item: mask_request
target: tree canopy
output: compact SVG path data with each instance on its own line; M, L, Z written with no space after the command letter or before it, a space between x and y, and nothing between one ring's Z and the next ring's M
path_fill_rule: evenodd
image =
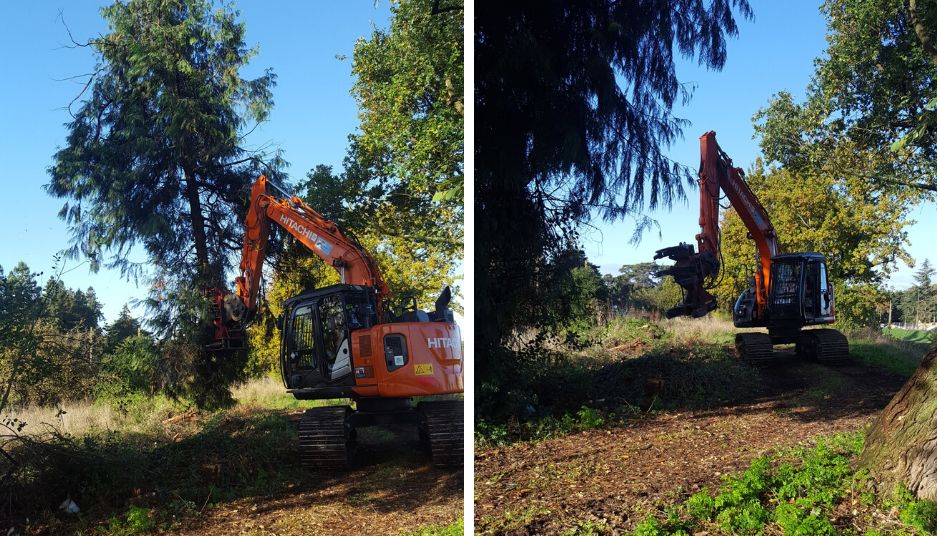
M359 156L378 177L391 177L409 189L453 206L461 207L463 194L464 130L464 94L463 0L400 0L391 4L391 22L387 30L376 29L369 39L360 39L355 45L352 72L357 77L352 93L359 105L361 132L356 138Z
M790 94L781 92L756 117L766 159L792 169L830 167L830 160L838 158L839 149L862 151L875 163L854 171L844 168L839 172L857 175L881 188L912 186L922 191L937 191L937 152L937 126L934 109L937 104L937 57L933 47L937 25L927 23L937 20L937 7L931 1L873 0L828 0L821 8L827 20L827 39L829 43L825 57L816 59L816 69L804 103L795 103Z
M238 74L256 52L244 44L245 25L236 20L237 12L226 6L214 11L208 0L131 0L125 3L117 2L101 11L110 31L81 45L93 48L98 62L81 95L68 130L66 145L55 154L46 191L67 201L60 212L72 231L71 255L85 254L95 268L102 262L120 268L126 276L140 276L142 267L129 259L130 249L139 243L145 250L157 281L191 287L194 281L210 285L222 281L230 252L239 246L243 197L240 192L256 174L256 163L240 143L246 127L265 119L272 105L271 91L276 77L270 71L250 81Z

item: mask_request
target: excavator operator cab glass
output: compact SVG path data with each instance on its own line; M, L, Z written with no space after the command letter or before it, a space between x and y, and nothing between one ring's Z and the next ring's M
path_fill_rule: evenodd
M286 339L286 351L288 360L296 369L314 369L318 367L314 329L314 311L310 305L303 305L295 309L292 316L289 333Z
M340 293L322 297L318 304L318 313L320 322L322 338L322 350L321 354L324 361L324 374L328 379L333 380L345 376L351 372L351 356L345 305Z
M772 322L782 322L801 323L804 313L803 307L804 303L804 282L806 263L802 256L788 255L772 258L771 283L767 314Z
M815 253L807 252L773 257L771 271L772 283L769 301L769 315L773 321L784 321L802 325L820 322L831 317L832 293L829 287L826 265L823 256Z

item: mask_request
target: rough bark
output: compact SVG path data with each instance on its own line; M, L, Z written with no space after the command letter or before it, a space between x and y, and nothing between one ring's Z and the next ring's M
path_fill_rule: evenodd
M209 268L209 258L204 220L197 186L194 172L187 168L184 169L186 184L185 192L189 204L191 221L193 232L193 238L196 254L197 261L198 279L201 284L207 284L210 277Z
M937 65L937 48L931 38L927 24L919 9L926 9L918 6L918 0L908 0L908 9L911 22L915 32L921 43L923 49L934 65Z
M872 426L867 437L865 447L860 459L860 466L867 468L878 483L881 492L890 493L898 485L904 485L919 498L937 501L937 348L930 351L916 371L889 403Z

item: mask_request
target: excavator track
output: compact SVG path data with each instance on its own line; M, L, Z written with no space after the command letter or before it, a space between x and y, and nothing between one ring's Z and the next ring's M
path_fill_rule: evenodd
M355 431L350 424L350 417L354 411L348 406L329 406L309 409L305 411L299 424L299 447L301 463L304 468L316 470L325 469L342 469L350 466L354 452Z
M460 400L446 400L440 401L421 402L416 406L420 417L420 432L421 438L428 443L432 458L432 463L439 467L461 467L463 463L464 402Z
M797 340L797 353L823 364L839 364L849 361L849 349L847 337L835 329L813 329L802 331Z
M745 362L754 364L763 363L770 361L774 358L773 346L769 335L762 333L737 333L735 340L735 344L738 355L741 360Z

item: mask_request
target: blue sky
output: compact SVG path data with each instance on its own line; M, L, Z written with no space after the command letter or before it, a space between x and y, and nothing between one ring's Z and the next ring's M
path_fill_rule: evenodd
M98 9L111 2L83 0L34 1L4 4L5 29L0 35L0 68L9 75L0 86L0 159L4 166L1 183L7 201L1 214L0 265L7 271L22 259L35 271L44 272L41 283L52 273L52 255L69 245L66 226L56 215L64 200L50 198L40 187L49 181L46 170L57 147L64 145L68 113L63 109L81 90L80 80L56 81L91 71L95 59L89 50L63 48L69 41L62 17L78 41L107 31ZM350 60L356 38L369 36L375 27L387 28L391 9L387 1L362 0L353 2L281 2L272 7L268 2L242 1L238 5L247 27L247 44L260 46L260 53L242 73L249 78L271 66L279 76L274 93L275 107L268 122L248 137L248 146L273 145L283 149L292 177L299 178L320 162L340 168L347 146L347 137L358 126L357 106L349 92L353 83ZM104 269L95 275L71 260L62 278L69 287L82 289L93 286L104 304L105 319L112 320L128 300L145 297L147 290L123 280L114 272ZM144 261L143 253L132 255L133 260Z
M694 96L688 105L675 109L675 116L690 120L692 124L684 130L684 139L674 144L668 153L671 158L696 169L699 161L699 135L714 129L720 145L738 166L747 170L761 151L753 138L752 117L774 94L786 89L801 101L814 70L813 59L823 56L826 47L824 18L819 10L820 2L801 1L779 2L753 0L752 5L755 15L754 21L741 21L738 37L729 41L727 63L722 71L709 71L699 68L693 61L681 61L677 68L678 79L696 84ZM628 243L634 229L634 223L628 220L612 223L592 222L596 229L582 228L583 246L590 260L606 273L617 273L621 265L653 260L655 250L682 242L694 243L698 231L698 190L689 191L687 203L676 203L673 208L648 214L660 223L660 236L656 230L646 233L638 246ZM919 223L908 228L911 245L906 249L920 263L925 257L937 262L937 247L931 234L937 226L937 206L930 203L913 208L911 217ZM911 286L913 270L899 262L898 269L889 283L899 289Z
M83 0L38 0L5 4L5 20L12 21L0 35L0 67L10 75L0 87L0 159L4 167L1 182L7 203L1 214L0 266L8 270L22 259L34 270L51 274L53 255L68 245L67 227L55 216L63 201L48 197L40 187L48 181L46 170L56 149L64 143L68 114L63 108L80 92L80 81L56 81L90 71L94 60L89 50L62 48L69 41L60 13L77 39L88 38L107 30L97 10L110 2ZM268 123L255 131L248 140L252 146L271 145L283 148L293 177L301 177L316 164L325 163L340 167L347 145L347 137L358 125L356 105L348 92L353 82L349 60L336 59L337 54L350 58L355 39L368 36L374 27L386 27L389 17L388 1L324 2L279 2L272 9L269 3L245 0L238 4L247 27L247 43L260 45L260 53L244 73L251 77L272 66L279 77L274 93L275 107ZM723 72L710 72L684 61L677 66L680 80L696 84L694 98L676 114L693 122L669 152L670 157L695 168L698 161L698 136L708 130L717 130L719 142L738 165L746 169L760 152L752 135L751 117L777 91L788 90L800 99L813 71L813 60L825 50L825 26L817 2L799 1L791 2L754 1L755 21L741 21L739 37L729 42L728 60ZM591 260L613 274L623 264L651 260L654 250L683 241L691 242L698 231L695 190L690 192L688 202L651 214L661 223L660 238L656 231L647 233L637 247L628 242L634 226L630 222L598 223L596 230L583 229L584 247ZM106 319L113 319L124 303L147 292L105 269L94 275L72 261L62 279L73 288L93 286L104 303ZM937 261L937 253L925 234L937 224L933 203L916 208L912 216L920 222L910 228L910 252L915 259ZM901 265L891 282L897 289L909 286L913 270Z

